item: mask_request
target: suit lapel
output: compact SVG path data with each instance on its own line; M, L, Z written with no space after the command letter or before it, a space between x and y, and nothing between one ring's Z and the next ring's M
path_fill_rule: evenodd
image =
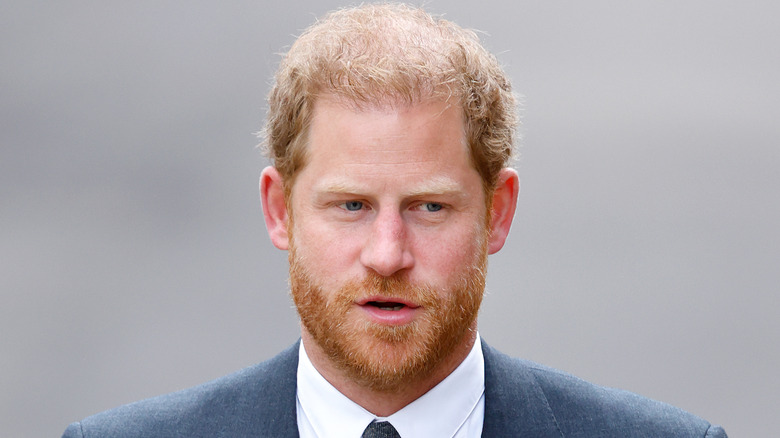
M298 438L296 393L297 389L297 376L299 341L268 362L267 374L263 376L266 384L260 394L257 394L257 404L255 408L259 413L254 420L257 424L261 437L267 437Z
M554 418L545 396L530 370L521 361L509 357L488 346L483 340L482 345L485 364L485 411L482 436L491 438L510 437L554 437L561 438L562 434L558 429Z

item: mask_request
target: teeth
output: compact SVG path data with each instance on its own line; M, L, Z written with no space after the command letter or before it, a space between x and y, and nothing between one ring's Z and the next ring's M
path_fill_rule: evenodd
M383 304L378 304L377 306L380 310L395 311L401 310L404 306L403 304L387 304L381 303Z

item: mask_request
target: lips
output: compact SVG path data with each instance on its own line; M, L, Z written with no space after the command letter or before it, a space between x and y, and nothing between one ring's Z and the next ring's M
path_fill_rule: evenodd
M414 320L416 314L420 306L415 303L405 300L393 297L387 297L376 296L364 298L355 303L366 313L368 318L376 323L395 326L406 324Z
M405 307L408 307L414 309L420 306L410 301L393 297L372 296L372 297L363 298L356 303L361 306L371 306L379 308L382 310L400 310Z

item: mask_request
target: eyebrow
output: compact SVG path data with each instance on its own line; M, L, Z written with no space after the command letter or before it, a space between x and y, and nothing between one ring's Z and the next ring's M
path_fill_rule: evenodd
M425 181L420 184L414 185L410 191L404 193L404 197L415 197L437 195L465 196L465 194L459 184L451 178L443 177L436 177ZM344 194L359 194L365 191L365 186L342 179L329 180L315 186L314 191L321 193Z

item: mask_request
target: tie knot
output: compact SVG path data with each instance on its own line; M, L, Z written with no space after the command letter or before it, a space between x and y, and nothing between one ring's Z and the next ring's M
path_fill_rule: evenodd
M363 433L362 438L401 438L399 434L395 428L390 423L386 421L379 422L373 421L375 422L370 423Z

